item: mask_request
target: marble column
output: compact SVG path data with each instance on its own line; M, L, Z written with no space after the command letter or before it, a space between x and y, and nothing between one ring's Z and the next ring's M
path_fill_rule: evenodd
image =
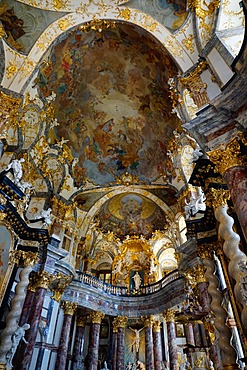
M36 289L29 317L30 328L27 333L26 339L28 343L27 344L25 350L22 354L22 358L19 358L19 365L18 370L29 370L30 363L32 358L33 351L36 340L37 333L45 296L49 285L54 278L54 276L50 274L45 271L41 271L41 272L37 274L37 278L35 282Z
M243 282L246 277L247 268L242 266L246 266L247 260L246 254L242 252L239 246L240 240L239 235L235 232L233 228L234 222L233 218L227 213L228 208L227 201L229 198L229 191L222 189L216 189L210 188L209 199L211 199L214 209L215 217L219 223L218 231L220 236L223 241L223 249L224 253L229 260L228 267L228 272L229 276L235 280L234 291L234 295L236 300L242 305L241 320L245 334L247 333L247 308L245 294L245 287Z
M38 261L38 257L37 253L29 252L25 252L20 250L16 250L13 254L13 262L20 266L24 266L19 275L20 280L15 289L15 295L11 302L11 308L10 312L6 315L6 325L4 329L1 333L0 342L0 365L5 365L7 361L6 355L8 354L12 347L12 337L17 330L19 326L18 324L20 320L22 309L24 302L26 294L26 289L29 283L29 275L32 270L32 266ZM12 361L14 353L9 360Z
M124 370L124 364L125 344L125 327L127 323L128 319L128 317L123 317L119 316L118 318L117 316L117 325L118 329L117 338L117 370Z
M194 323L193 326L194 335L195 343L195 347L197 347L201 348L203 346L202 341L201 333L200 331L200 327L198 323Z
M73 357L73 362L72 369L75 370L79 370L82 368L83 350L84 343L85 327L87 319L87 317L85 316L77 316L76 323L76 329L74 346Z
M62 328L57 355L55 368L61 370L65 370L68 351L68 347L71 327L73 315L77 307L77 303L70 302L66 301L62 301L61 303L61 307L64 311L64 315Z
M195 341L193 327L192 323L185 323L184 326L185 333L187 345L191 346L189 347L194 347L195 345Z
M152 328L154 321L153 315L149 317L145 318L144 322L145 332L145 354L146 370L154 370L154 354L153 337Z
M33 302L33 301L35 294L35 289L29 284L27 291L26 297L24 302L20 319L19 324L19 326L21 326L26 323L28 322L31 309Z
M89 344L89 348L88 359L89 361L88 370L97 370L98 368L98 360L99 340L101 322L105 315L103 313L94 311L96 312L92 312L90 316L92 321L91 330L91 340Z
M164 317L167 325L168 342L169 348L169 354L170 370L177 370L178 358L178 353L176 341L176 335L175 318L175 314L173 310L169 308L166 312Z
M246 135L245 137L241 132L238 135L223 147L220 148L208 153L210 159L215 165L216 163L216 168L222 176L226 183L230 192L231 197L237 216L247 242L247 172L246 163L241 153L241 145L247 145Z
M112 326L113 324L113 329L112 346L112 370L117 370L117 336L118 332L117 319L116 317L113 321Z
M154 369L157 370L161 370L162 368L162 349L161 336L160 325L160 321L155 321L155 323L153 325L153 337L154 355Z

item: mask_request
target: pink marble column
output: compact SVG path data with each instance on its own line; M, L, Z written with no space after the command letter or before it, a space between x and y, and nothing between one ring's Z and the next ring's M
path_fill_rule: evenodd
M77 304L72 302L62 301L61 306L64 310L64 314L63 323L59 345L57 355L55 368L61 370L65 370L66 366L67 357L68 351L68 346L69 342L70 334L72 319L74 312L77 307Z
M242 166L234 166L227 169L224 174L223 177L226 182L231 195L231 198L240 224L244 235L247 242L247 168Z
M128 319L129 318L120 316L115 319L115 324L118 329L117 336L117 354L116 369L119 370L124 370L124 364L125 344L125 327L128 320Z
M200 348L203 347L202 340L201 332L200 331L200 327L198 323L194 323L196 324L193 324L194 335L195 341L195 346Z
M28 322L29 317L32 307L35 294L35 290L33 289L28 289L27 292L26 297L24 302L20 319L19 324L19 326L23 326L24 324Z
M99 340L101 322L104 316L104 314L100 312L94 312L90 315L92 320L91 331L91 340L89 344L89 354L88 359L89 357L89 363L88 370L97 370L98 368L98 360Z
M79 370L82 368L83 350L84 339L85 331L85 326L87 318L86 316L78 316L77 319L76 328L75 339L73 355L73 364L72 369L75 370Z
M161 370L162 368L162 348L161 337L160 326L160 322L158 321L156 321L153 326L153 335L154 353L154 369L157 370Z
M184 326L186 339L187 343L190 347L195 346L195 342L194 335L193 327L192 323L185 323Z
M178 358L178 354L176 340L176 334L175 319L175 315L173 310L169 309L166 312L165 318L167 325L168 342L169 348L169 354L170 370L177 370Z
M53 276L48 273L44 271L40 271L42 272L38 273L34 285L36 289L32 304L28 322L30 325L30 329L28 330L25 338L28 342L25 349L21 355L18 359L18 370L30 370L29 368L32 357L34 347L38 330L39 323L43 306L44 299L46 295L47 290L53 278Z
M204 312L210 312L210 298L208 292L208 283L206 282L200 282L197 284L198 292L198 297L199 303L202 308Z

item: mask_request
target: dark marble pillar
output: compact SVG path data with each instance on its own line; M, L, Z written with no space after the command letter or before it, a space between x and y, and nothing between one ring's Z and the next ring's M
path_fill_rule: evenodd
M75 339L73 355L73 362L72 369L75 370L79 370L82 368L83 350L84 341L85 329L85 325L87 320L87 316L77 316L76 328Z
M104 314L100 312L93 312L91 315L92 324L91 327L91 340L89 344L88 361L88 366L87 370L97 370L98 368L98 358L99 342L100 328L101 322L104 316Z
M19 326L23 326L24 324L28 322L30 313L31 311L34 298L35 294L35 289L29 288L28 286L26 297L23 306L21 316L19 322Z
M117 370L117 339L118 329L116 321L116 319L114 319L113 322L113 328L112 345L112 370Z
M178 358L178 354L176 340L176 334L175 319L175 315L173 310L169 309L166 312L165 318L167 326L168 341L169 349L169 354L170 370L177 370Z
M61 334L57 355L55 368L61 370L65 370L68 351L68 347L71 327L73 314L77 307L77 304L72 302L62 301L61 306L61 307L64 311L64 316Z
M117 324L116 324L118 328L117 339L117 365L116 369L119 370L124 370L124 364L125 344L125 327L127 323L128 319L127 317L122 317L118 316L116 320L117 320Z
M231 195L231 198L240 224L244 235L247 242L247 168L243 166L234 166L227 169L224 174L223 177L226 182Z
M187 344L188 346L192 347L192 346L194 347L195 346L195 342L194 335L193 327L192 323L185 323L184 325L185 333Z
M161 370L162 368L162 349L161 338L160 325L160 321L156 321L153 326L153 336L154 354L154 369L157 370Z
M26 336L27 344L25 349L18 359L18 370L29 370L30 363L32 358L33 351L36 340L37 333L45 296L49 285L54 277L50 274L45 271L41 271L41 272L37 274L37 277L34 284L36 289L31 308L31 311L29 315L29 319L28 323L30 324L30 328L27 332Z

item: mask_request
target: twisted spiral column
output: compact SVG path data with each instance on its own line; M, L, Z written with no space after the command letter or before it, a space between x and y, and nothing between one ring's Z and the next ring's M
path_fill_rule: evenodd
M15 295L11 302L11 309L6 318L6 328L2 331L0 339L0 363L6 363L6 355L8 351L12 348L12 336L16 331L18 329L18 325L22 310L22 309L26 294L26 290L29 283L29 276L32 269L33 264L37 261L37 254L30 252L16 251L14 254L14 262L17 263L21 260L25 266L21 271L19 276L20 282L16 286L15 291Z
M208 288L208 292L212 300L210 306L215 315L215 326L219 333L219 339L218 343L222 354L222 361L224 369L238 369L236 362L236 352L230 344L231 338L231 331L226 325L227 314L221 305L223 298L221 293L218 289L219 282L217 277L214 275L215 270L215 266L214 262L206 258L202 260L206 269L205 276L209 283Z
M223 250L228 259L229 259L228 270L229 275L235 280L234 293L236 299L243 307L241 315L241 321L243 326L243 330L247 333L247 309L246 302L241 290L241 281L246 274L246 273L241 270L241 264L247 262L247 258L245 254L240 250L239 246L240 238L238 234L234 232L233 227L234 221L232 217L227 213L228 207L226 203L226 196L227 192L222 189L217 190L215 189L211 189L215 200L215 217L219 223L219 234L224 241L223 246Z

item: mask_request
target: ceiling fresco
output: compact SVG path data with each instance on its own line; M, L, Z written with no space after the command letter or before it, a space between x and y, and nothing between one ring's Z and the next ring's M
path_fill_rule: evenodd
M57 12L46 10L44 10L27 5L15 0L0 1L0 21L1 21L6 34L5 39L10 46L19 51L25 54L29 52L34 44L46 28L53 22L66 14L65 12Z
M128 6L142 11L147 14L151 16L164 26L168 28L172 32L173 32L180 28L186 20L188 16L187 5L187 0L131 0L128 2Z
M175 64L170 57L146 31L138 27L116 22L115 28L84 32L79 29L74 30L64 35L44 58L37 78L35 83L43 97L48 97L55 92L55 115L59 124L49 135L49 141L53 143L63 138L71 149L74 157L78 159L72 174L77 187L83 186L85 179L95 185L113 184L116 178L127 172L138 177L140 181L148 184L162 177L167 171L167 146L173 135L174 130L179 129L180 122L177 116L171 113L172 109L167 80L178 72Z
M163 229L167 223L165 213L152 201L136 193L125 193L115 196L104 204L100 209L97 218L102 232L113 232L116 237L123 239L126 235L133 236L138 236L142 235L146 238L150 238L153 232L158 229Z

